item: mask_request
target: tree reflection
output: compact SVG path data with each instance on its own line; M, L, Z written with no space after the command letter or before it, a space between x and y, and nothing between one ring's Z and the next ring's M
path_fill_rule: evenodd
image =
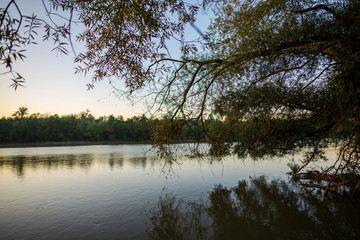
M71 154L66 155L64 154L59 155L53 154L55 155L40 155L26 156L20 155L18 156L0 157L0 168L9 168L13 170L18 177L24 177L26 169L39 169L37 168L46 169L57 169L61 167L66 167L70 169L75 167L79 167L83 169L89 169L93 162L94 157L90 154L73 155Z
M148 166L154 165L157 159L153 157L129 157L125 158L120 154L113 153L109 154L60 154L26 155L22 155L0 156L0 168L11 169L20 178L24 177L26 170L33 169L44 169L53 170L66 167L68 169L80 168L85 170L89 170L93 166L95 162L98 164L105 164L109 166L112 171L115 168L122 168L126 164L144 169Z
M327 199L322 199L318 196L309 195L289 183L279 180L268 181L263 176L245 181L240 181L236 187L229 189L220 185L216 186L209 194L208 199L203 202L186 202L178 199L173 195L166 193L160 197L157 207L146 211L148 218L148 231L153 239L357 239L360 235L360 220L359 216L360 210L359 202L342 199L333 202Z
M19 156L12 161L0 161L0 168L4 167L5 166L9 166L15 171L17 176L19 177L23 177L24 175L24 167L26 163L26 157L22 156Z
M145 170L148 159L146 156L141 156L143 157L133 157L129 158L129 162L130 162L132 166L139 167L140 167Z
M113 153L110 153L109 156L108 163L110 167L111 170L113 170L115 166L116 167L122 168L124 163L124 157L121 155Z

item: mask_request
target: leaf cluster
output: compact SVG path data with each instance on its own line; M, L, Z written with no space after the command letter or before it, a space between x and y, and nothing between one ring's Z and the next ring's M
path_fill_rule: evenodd
M146 83L153 81L157 74L161 72L167 71L165 65L156 64L156 70L149 67L150 64L160 60L167 54L164 51L168 40L182 34L186 23L193 21L198 8L194 4L189 4L181 0L160 0L156 1L142 0L137 1L91 1L77 2L75 7L79 14L79 18L85 26L86 30L78 36L78 40L86 43L86 51L77 56L76 62L80 63L76 71L87 74L92 69L94 73L93 78L93 83L107 78L114 79L122 79L129 90L133 91L144 87Z
M72 17L73 13L73 8L68 8L70 16L69 17L65 17L52 10L57 10L61 4L61 1L49 0L48 5L46 5L45 0L42 1L46 15L48 16L48 19L39 18L34 12L32 15L27 15L23 13L23 7L15 0L6 1L5 8L0 8L0 64L4 65L7 71L0 74L10 73L12 76L12 82L11 86L16 90L20 86L24 88L25 78L13 69L14 62L18 60L22 60L26 59L25 52L30 45L39 43L37 38L40 32L42 35L42 41L52 41L54 45L52 51L56 51L62 54L68 54L68 51L66 47L69 43L72 45L71 33L71 25L73 21ZM55 19L55 17L62 20L63 24Z

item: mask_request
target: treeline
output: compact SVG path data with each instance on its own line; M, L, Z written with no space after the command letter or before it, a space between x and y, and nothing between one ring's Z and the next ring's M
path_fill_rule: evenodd
M6 118L4 117L0 119L0 144L17 143L48 142L83 141L130 142L151 142L154 138L154 131L164 124L165 119L148 118L144 115L140 116L136 116L125 119L121 116L116 117L112 115L96 118L88 111L78 114L64 115L64 116L44 114L28 114L26 109L20 109L12 117ZM192 139L205 139L205 136L198 126L183 126L180 136L182 141L186 141Z
M148 118L144 116L140 116L129 118L125 120L122 116L116 117L112 115L105 117L96 118L88 112L84 112L77 115L73 114L64 116L52 115L47 115L33 114L27 117L4 118L0 119L0 143L23 143L32 142L55 141L132 141L141 142L150 141L151 137L151 130L156 124L160 120Z

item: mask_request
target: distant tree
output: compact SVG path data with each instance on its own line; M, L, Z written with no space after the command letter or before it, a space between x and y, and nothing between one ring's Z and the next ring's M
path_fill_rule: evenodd
M19 108L12 116L16 118L22 118L29 114L28 108L25 106L21 106L23 107L19 107Z
M82 112L79 114L79 116L82 121L86 121L93 122L95 119L96 118L92 115L90 110L89 109L85 109L87 110Z

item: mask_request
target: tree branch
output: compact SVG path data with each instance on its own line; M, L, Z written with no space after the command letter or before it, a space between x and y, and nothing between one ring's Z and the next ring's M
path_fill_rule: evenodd
M346 19L349 20L360 20L360 16L342 16L337 13L336 12L336 11L323 4L318 4L320 5L316 5L313 7L308 8L300 10L296 10L290 11L295 14L300 14L309 12L313 11L324 10L329 13L332 14L335 19L342 20Z

